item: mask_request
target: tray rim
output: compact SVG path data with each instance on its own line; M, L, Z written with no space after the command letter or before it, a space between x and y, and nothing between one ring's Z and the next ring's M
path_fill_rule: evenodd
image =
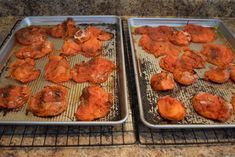
M0 119L0 125L68 125L89 126L110 126L119 125L125 122L128 118L129 109L128 108L128 99L126 71L124 54L123 37L122 24L122 20L119 16L111 15L105 15L107 16L99 15L91 16L93 15L88 15L86 16L29 16L23 17L17 20L1 44L0 49L0 55L4 55L3 52L11 38L13 38L14 35L17 29L21 25L23 21L27 20L40 18L63 18L65 19L70 17L73 18L101 18L99 19L109 18L113 19L117 21L115 24L117 24L119 28L120 44L120 51L116 53L120 53L120 58L121 62L120 67L123 70L118 70L121 71L123 78L120 84L120 85L124 89L120 92L123 92L123 99L124 103L122 104L124 106L119 108L123 108L123 112L124 116L121 116L120 120L102 121L70 121L66 122L66 121L61 122L43 121L27 121L21 120L17 121L1 121ZM0 66L1 69L3 67L1 66ZM119 105L121 105L120 102ZM121 109L120 110L121 113Z
M187 21L185 20L192 21L202 21L207 22L205 21L214 22L221 24L229 34L231 34L234 39L234 35L233 34L227 27L223 22L222 20L216 19L211 19L191 18L142 18L134 17L128 19L128 29L130 40L131 49L132 57L133 64L135 77L135 81L137 93L137 95L139 110L140 119L144 125L150 128L157 129L173 129L171 128L177 129L181 129L200 128L235 128L235 124L153 124L149 122L146 120L144 115L142 99L140 89L140 84L137 65L136 59L135 48L133 43L132 32L132 28L133 26L131 22L135 20L157 20L155 21L162 20L168 20L166 21L176 20L181 21L179 20Z

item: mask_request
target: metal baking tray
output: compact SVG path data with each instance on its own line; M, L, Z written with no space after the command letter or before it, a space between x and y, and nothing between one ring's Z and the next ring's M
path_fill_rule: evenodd
M133 34L134 28L142 26L157 26L164 25L174 27L180 30L185 25L189 23L192 24L202 25L203 26L216 28L218 34L217 38L213 43L225 44L235 50L235 39L232 34L220 20L212 19L197 19L175 18L130 18L128 21L131 49L132 49L132 53L137 91L138 100L139 104L140 118L145 125L152 128L216 128L231 127L235 127L235 120L234 115L230 121L223 123L215 122L211 120L206 119L198 115L194 110L191 103L191 100L194 95L199 92L207 92L218 95L224 98L225 100L230 102L231 95L235 90L235 83L230 80L223 84L217 84L202 80L202 79L190 86L182 86L178 84L174 90L165 92L154 92L151 88L150 81L152 74L162 71L158 63L160 59L155 58L154 56L150 54L145 52L138 44L140 37L140 35ZM184 121L178 122L170 122L161 118L158 114L156 104L158 97L164 96L169 95L178 99L182 101L185 105L186 111L186 116ZM189 47L194 50L199 51L202 49L202 44L191 43ZM208 68L208 65L205 66Z
M128 116L127 97L126 72L125 68L123 44L122 30L121 19L116 16L36 16L33 17L26 17L19 22L11 32L2 47L0 51L1 76L0 79L0 87L10 84L21 84L11 79L5 77L8 69L7 65L16 59L14 53L20 46L15 40L14 33L21 28L32 25L38 25L48 27L58 24L64 21L68 18L73 18L73 19L78 27L83 28L89 25L94 25L114 34L113 39L104 43L102 52L102 56L110 60L116 64L117 68L111 75L107 81L101 84L106 91L113 93L114 99L113 105L109 114L105 117L95 121L76 121L75 117L75 113L79 103L79 98L82 92L83 88L89 85L89 83L83 83L79 84L72 81L62 83L62 85L68 87L69 94L68 96L69 104L67 110L58 116L49 118L42 118L34 116L31 112L27 114L27 103L23 108L16 112L12 111L5 113L1 110L0 115L0 124L26 124L49 125L113 125L120 124L126 121ZM41 90L46 85L54 84L53 83L46 81L44 77L44 66L48 61L48 57L43 57L42 59L36 60L36 68L41 70L41 74L39 78L27 84L31 89L33 95ZM69 58L70 67L72 68L76 63L89 60L91 58L86 58L79 54ZM49 39L53 44L56 50L56 51L51 54L59 54L64 40L49 37Z

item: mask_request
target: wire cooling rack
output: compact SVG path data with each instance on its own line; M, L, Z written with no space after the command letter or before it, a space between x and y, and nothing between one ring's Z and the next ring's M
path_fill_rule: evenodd
M38 126L34 125L30 126L25 126L21 125L13 126L10 125L0 126L0 147L18 147L47 146L51 147L52 146L63 146L61 147L70 146L95 146L100 145L98 146L107 145L127 145L136 143L136 139L134 125L134 121L132 121L132 113L130 107L130 102L129 107L128 119L125 123L121 125L111 126ZM15 26L21 21L17 21L13 28L3 42L3 44L9 37L15 28Z
M123 20L124 35L125 57L126 62L129 92L129 114L127 122L121 125L113 126L94 126L90 127L80 126L9 126L0 126L0 147L48 147L85 146L98 146L121 145L128 145L137 143L138 140L140 144L149 145L173 145L180 144L184 145L189 144L207 144L230 143L235 143L235 129L173 129L151 129L146 127L140 122L137 104L136 91L133 69L133 66L128 33L128 29L126 20Z
M130 104L136 105L132 107L135 116L134 117L136 122L135 125L136 129L137 139L140 143L140 144L151 145L162 145L173 144L171 145L178 144L206 144L229 143L235 143L235 129L153 129L149 128L142 124L139 118L139 112L137 108L138 101L136 97L137 94L136 91L133 67L132 56L130 45L130 38L129 36L127 22L123 21L124 32L126 52L126 63L131 70L128 71L129 90L132 91L132 95L131 93L133 103Z

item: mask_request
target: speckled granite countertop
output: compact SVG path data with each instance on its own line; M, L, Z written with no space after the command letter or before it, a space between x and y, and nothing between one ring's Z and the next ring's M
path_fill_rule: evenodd
M205 145L181 145L173 146L175 145L163 146L160 145L156 146L147 146L135 144L135 145L124 146L94 147L64 147L66 148L60 147L31 147L19 148L15 147L1 148L0 153L0 157L11 156L59 156L57 157L64 156L84 156L82 157L91 156L100 157L113 156L111 157L130 156L144 157L155 156L153 157L162 156L191 156L189 157L199 156L203 157L204 156L235 156L235 145L229 144ZM0 42L2 42L14 24L20 17L12 16L7 16L5 17L0 17ZM221 18L233 33L235 33L235 18Z

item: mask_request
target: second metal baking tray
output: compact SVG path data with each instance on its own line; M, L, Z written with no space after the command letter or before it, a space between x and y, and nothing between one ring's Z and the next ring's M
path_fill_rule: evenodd
M188 86L182 86L178 84L174 90L165 92L155 92L151 89L150 82L151 76L155 73L159 72L162 70L159 66L159 59L150 54L145 52L138 44L139 43L140 35L134 35L133 32L136 27L146 26L151 26L156 27L162 25L170 26L175 28L181 30L184 25L191 24L195 24L207 27L212 27L216 28L217 34L217 39L212 43L225 44L234 50L235 48L235 39L232 34L220 20L212 19L197 19L175 18L130 18L128 22L130 41L132 52L137 92L139 106L140 116L141 121L147 126L153 128L212 128L235 127L235 120L234 116L228 121L224 123L221 123L206 119L198 115L194 110L192 106L191 101L192 97L199 92L207 92L218 95L222 97L227 101L230 102L231 96L235 89L235 83L230 80L223 84L217 84L206 81L200 79L192 85ZM186 112L186 116L184 120L180 122L173 122L167 121L161 118L157 111L156 103L158 98L165 95L169 95L178 99L185 104ZM191 43L189 46L192 50L199 51L202 49L202 44Z
M36 17L27 17L22 20L16 25L15 29L11 31L11 33L6 41L0 51L1 74L0 81L0 87L10 84L17 84L21 85L20 83L5 77L7 74L7 65L16 59L14 53L20 46L20 45L16 43L14 35L17 30L26 26L37 25L48 27L61 23L68 18L72 18L78 27L83 28L89 25L94 25L114 34L113 39L104 43L102 52L102 56L112 61L117 67L106 82L101 84L106 91L113 93L114 99L113 105L109 114L105 117L95 121L76 121L74 115L79 103L79 98L82 92L83 88L89 85L89 83L83 83L79 84L72 81L69 81L61 84L69 88L68 102L69 102L67 110L58 116L49 118L42 118L34 116L31 112L27 114L27 103L23 108L16 112L12 111L5 113L1 110L0 115L0 124L22 124L53 125L114 125L123 123L127 119L128 113L126 75L124 58L123 43L121 19L116 16L40 16ZM38 79L26 84L30 87L33 95L41 90L46 85L51 85L52 83L45 80L44 75L44 67L48 60L47 56L36 61L36 68L41 70L41 74ZM79 54L69 58L70 67L72 68L76 63L89 60L91 58L86 58ZM53 44L56 50L56 51L51 54L59 54L64 40L49 37L49 39Z

